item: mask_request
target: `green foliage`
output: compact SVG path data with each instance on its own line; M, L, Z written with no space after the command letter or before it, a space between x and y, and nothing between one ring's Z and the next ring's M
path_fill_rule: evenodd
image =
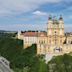
M31 46L25 49L23 49L23 41L21 40L11 38L15 36L15 34L1 33L0 34L0 55L6 58L10 61L10 67L16 72L72 72L72 53L68 54L61 55L59 56L54 57L56 56L54 56L51 61L48 62L48 64L46 64L44 58L46 56L42 55L36 55L36 50L37 52L36 48L36 44L34 44Z
M72 56L68 54L65 54L61 56L53 57L52 60L48 63L49 67L49 70L53 70L53 72L72 72Z
M10 67L16 72L46 72L47 68L45 67L47 67L43 58L45 57L43 56L37 56L36 53L36 44L33 44L32 46L25 49L23 49L23 41L21 40L11 38L15 35L11 34L8 34L4 33L6 34L1 34L0 39L0 55L6 58L10 61Z

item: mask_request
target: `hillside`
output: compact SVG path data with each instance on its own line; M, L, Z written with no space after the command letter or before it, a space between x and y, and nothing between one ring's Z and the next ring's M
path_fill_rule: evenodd
M44 59L44 55L38 56L40 55L36 55L36 44L34 44L30 47L26 49L23 49L23 44L22 46L23 43L22 42L24 41L20 40L11 38L16 34L11 34L7 33L3 34L5 33L1 33L0 36L0 55L6 58L10 61L10 66L14 71L15 72L72 72L72 57L70 52L70 54L66 54L62 56L61 54L61 56L53 57L51 61L50 61L46 64Z
M16 72L46 72L46 65L44 60L42 60L40 59L44 56L37 56L36 53L36 45L34 44L30 47L26 49L23 49L22 45L23 47L22 43L23 45L22 40L14 39L12 38L13 34L5 34L7 33L3 34L1 32L0 39L0 55L6 58L10 61L10 67Z
M72 56L69 54L64 54L64 55L53 57L52 59L48 64L48 68L49 72L72 72Z

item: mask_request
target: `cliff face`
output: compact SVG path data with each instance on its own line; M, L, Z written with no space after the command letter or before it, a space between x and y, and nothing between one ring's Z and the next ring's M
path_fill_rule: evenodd
M9 63L10 62L3 57L0 57L0 72L13 72L10 68Z

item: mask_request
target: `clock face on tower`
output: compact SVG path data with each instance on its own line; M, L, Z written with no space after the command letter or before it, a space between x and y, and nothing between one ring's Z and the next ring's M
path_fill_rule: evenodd
M57 34L56 30L55 32L54 32L56 36Z
M57 32L55 28L54 33L54 35L57 35Z

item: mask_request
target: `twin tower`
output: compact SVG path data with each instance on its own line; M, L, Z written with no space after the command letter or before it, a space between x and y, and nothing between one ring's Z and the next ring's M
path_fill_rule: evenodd
M23 41L24 48L27 48L33 44L36 44L37 46L37 54L47 54L51 53L56 54L54 53L59 54L59 53L62 54L72 52L72 45L70 44L64 43L66 42L70 42L70 41L72 37L71 36L67 37L64 32L64 22L62 16L59 17L59 19L56 19L56 17L49 16L48 19L47 28L47 32L24 32L18 33L18 39L22 39Z
M48 18L48 23L47 26L48 24L47 29L48 43L50 45L58 45L56 44L60 45L63 44L64 40L64 22L62 16L60 14L60 18L57 20L55 16L52 18L50 15Z
M48 24L47 28L48 26L47 30L47 34L48 36L51 35L62 35L63 37L64 33L64 22L62 17L61 15L58 21L55 16L54 18L53 16L53 18L50 16L49 16L48 20Z

